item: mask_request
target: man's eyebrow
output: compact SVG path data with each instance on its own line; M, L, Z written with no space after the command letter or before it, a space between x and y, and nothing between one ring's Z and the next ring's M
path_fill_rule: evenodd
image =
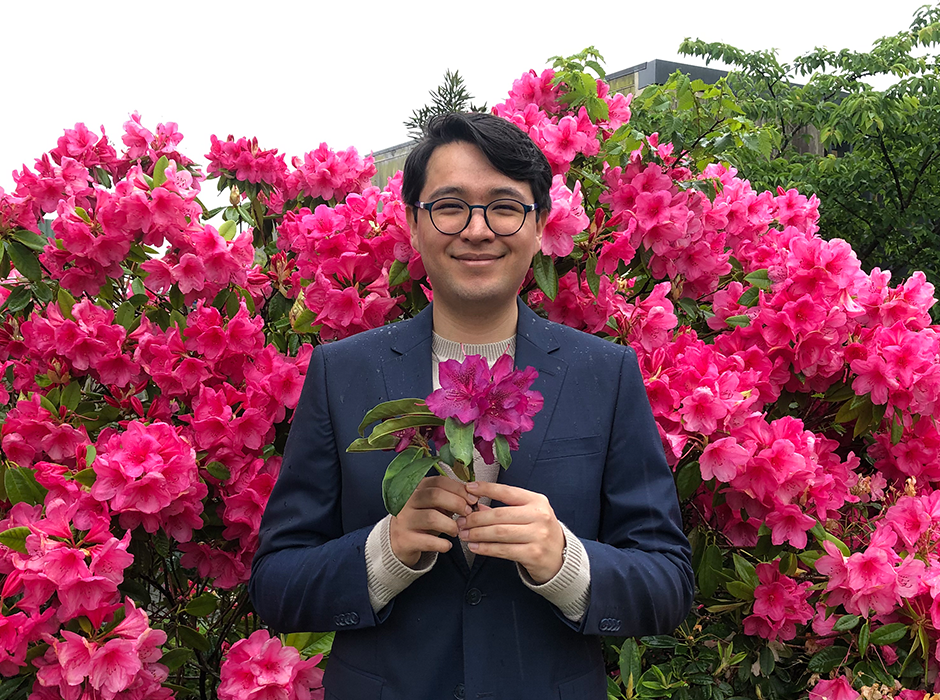
M452 195L463 195L465 191L461 188L456 186L443 186L434 190L428 197L428 201L432 201L445 196Z
M434 190L429 196L428 202L439 198L449 196L461 196L465 197L467 193L465 189L457 186L443 186ZM491 188L488 192L488 196L492 198L501 197L512 197L520 200L524 199L524 195L519 189L509 186Z

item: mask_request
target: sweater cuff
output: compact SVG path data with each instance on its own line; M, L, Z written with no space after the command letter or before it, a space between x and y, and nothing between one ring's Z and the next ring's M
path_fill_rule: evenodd
M390 539L390 524L392 516L387 514L372 530L367 538L364 552L367 575L369 597L373 610L377 613L420 576L431 570L437 559L437 552L423 552L414 568L407 566L398 559L393 552Z
M588 555L583 543L562 523L560 523L565 537L566 547L566 554L562 567L553 578L542 584L537 584L523 567L517 563L517 569L523 582L528 588L541 595L558 608L566 618L576 623L580 622L590 604L590 569Z

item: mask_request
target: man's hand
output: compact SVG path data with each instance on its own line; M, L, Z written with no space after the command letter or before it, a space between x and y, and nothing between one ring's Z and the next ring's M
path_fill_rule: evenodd
M453 546L448 540L441 538L440 533L457 537L458 527L453 518L453 514L464 516L472 512L471 505L477 503L478 497L467 492L465 484L443 476L425 477L397 516L392 518L390 525L390 540L393 553L405 565L414 567L423 552L446 552Z
M547 582L557 574L563 563L564 533L545 495L498 483L474 482L466 486L470 495L501 501L505 506L497 508L481 506L479 510L457 520L460 538L468 542L469 549L476 554L506 559L519 563L538 585Z

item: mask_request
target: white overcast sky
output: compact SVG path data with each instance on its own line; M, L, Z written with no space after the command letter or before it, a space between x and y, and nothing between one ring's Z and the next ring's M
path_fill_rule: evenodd
M774 3L673 0L584 2L580 1L374 2L370 0L322 2L243 1L123 2L48 0L4 3L0 13L3 105L0 111L0 188L13 190L12 171L54 147L63 129L81 121L95 129L102 125L120 147L121 125L135 109L152 131L158 122L175 121L185 136L180 150L204 164L210 135L258 136L261 147L299 156L326 141L334 150L354 145L363 154L407 141L403 120L428 100L428 91L438 86L446 69L459 70L478 102L502 102L514 79L531 67L541 71L550 56L571 54L593 44L605 58L609 73L652 59L685 60L675 53L684 36L726 42L748 50L777 48L785 60L818 46L867 50L876 38L905 29L923 0L893 0L889 4L862 0L790 0Z

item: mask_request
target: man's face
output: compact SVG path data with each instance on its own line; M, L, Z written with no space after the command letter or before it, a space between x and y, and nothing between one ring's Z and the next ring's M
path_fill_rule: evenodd
M412 245L420 253L433 289L435 304L443 304L453 312L487 309L497 310L513 303L535 253L539 250L544 219L537 211L528 213L522 228L512 236L497 236L486 225L482 210L473 210L470 223L464 231L455 235L443 235L433 225L428 211L420 209L415 223L413 203L408 203L407 219L410 227ZM528 205L534 201L529 183L514 180L496 170L476 146L462 142L454 142L436 148L429 159L421 201L428 202L444 197L457 197L472 205L485 205L499 198L512 198Z

